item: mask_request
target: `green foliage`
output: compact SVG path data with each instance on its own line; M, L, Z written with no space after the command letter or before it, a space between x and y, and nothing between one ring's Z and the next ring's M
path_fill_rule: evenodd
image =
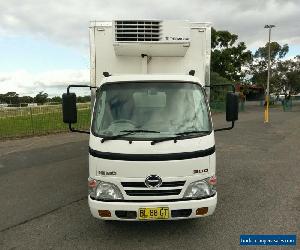
M8 92L5 94L0 94L0 103L15 104L19 104L19 95L15 92Z
M42 90L41 92L40 92L34 97L34 101L39 104L43 104L46 103L48 96L48 94L43 92Z
M283 77L287 69L285 64L282 58L288 53L289 49L288 45L286 44L282 46L276 42L271 42L270 45L271 46L270 53L270 65L272 74L270 80L270 92L279 92L284 88L285 84L283 80L286 77ZM269 43L266 43L264 47L260 47L254 54L254 60L250 68L250 72L252 76L251 82L265 88L266 88L268 67L268 49Z
M20 97L19 98L19 103L33 103L34 102L34 98L30 96L22 96Z
M277 81L275 86L279 91L282 90L289 90L293 93L299 93L300 91L300 57L299 55L292 59L283 61L279 61L277 64L277 68L272 79L276 79Z
M212 49L211 62L211 72L217 72L220 76L229 80L232 82L236 82L240 81L245 77L246 73L242 70L242 66L248 66L252 61L252 53L247 48L244 42L237 43L238 36L227 31L217 31L212 27L212 36L211 45Z
M212 85L227 84L231 84L231 83L228 79L221 76L216 72L211 72L210 79L211 86Z
M89 95L87 96L81 96L83 97L79 96L77 98L77 102L80 103L90 102L91 100L91 96Z
M239 37L235 34L232 34L228 31L217 31L213 28L212 27L211 40L211 44L212 48L222 47L226 47L231 46L235 43L238 38Z
M5 94L0 94L0 103L5 103L9 104L16 105L27 103L32 103L33 101L33 97L27 96L20 96L15 92L8 92Z
M299 55L292 59L288 60L282 60L288 52L289 48L287 44L282 46L276 42L271 42L270 44L271 48L270 59L271 74L270 81L270 92L274 92L277 93L290 91L293 93L300 93L300 57ZM268 62L268 50L269 42L263 47L259 48L254 55L254 62L252 66L251 65L252 82L258 85L266 87L267 80Z
M43 91L38 93L35 97L27 96L20 96L15 92L8 92L5 94L0 94L0 103L5 103L17 106L28 106L25 104L35 102L39 104L51 103L62 103L62 98L59 96L55 96L51 98L49 98L47 93L44 93ZM77 98L77 102L80 103L84 103L89 102L91 101L91 97L92 96L89 95L85 96L78 96Z
M69 130L67 124L63 123L62 118L62 110L61 105L56 105L54 106L46 106L30 107L18 108L0 109L0 139L20 137L53 133L61 132ZM89 128L90 124L91 115L90 104L81 104L77 106L78 112L78 123L73 126L77 128L86 130Z
M232 83L227 79L221 76L217 73L212 71L211 76L211 84L212 88L210 90L210 107L213 112L222 112L225 110L225 106L226 94L228 91L232 90ZM223 86L218 86L221 85Z
M285 44L282 46L276 42L271 42L270 44L271 50L270 48L270 53L271 63L273 63L278 60L284 58L287 53L288 53L289 49L289 48L287 44ZM268 57L268 51L269 43L265 43L267 44L263 47L261 47L255 52L254 57L256 59L263 59L263 61L267 63Z
M62 103L62 98L60 96L56 96L52 98L51 97L51 102L58 103Z
M291 92L297 94L295 93L300 93L300 72L299 70L294 72L289 72L286 74L288 82L288 84L289 84L291 88Z

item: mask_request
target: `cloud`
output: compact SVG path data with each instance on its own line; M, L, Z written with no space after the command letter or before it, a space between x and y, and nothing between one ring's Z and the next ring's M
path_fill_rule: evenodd
M38 92L43 91L47 93L51 96L56 96L61 94L66 91L66 87L70 84L89 84L89 70L62 70L48 71L34 74L23 70L13 72L5 73L0 73L0 93L6 93L10 91L14 91L22 95L26 95L35 96Z
M238 0L191 0L187 1L177 0L98 0L80 1L68 0L52 1L30 0L11 0L7 1L3 0L0 4L0 36L4 37L11 36L21 37L28 36L41 40L45 39L63 46L75 48L83 54L87 54L89 39L88 27L91 20L136 19L181 19L195 21L207 21L212 22L214 27L219 30L227 30L239 35L239 41L245 41L249 49L254 49L267 43L267 30L263 28L265 24L275 24L276 28L272 29L272 40L291 45L300 46L300 7L299 0L250 0L246 1ZM69 83L89 83L89 70L61 70L32 73L22 70L11 72L0 72L0 92L15 91L21 94L34 95L40 91L45 91L52 95L59 95Z
M246 1L236 0L217 0L213 1L205 0L191 0L187 1L175 0L153 0L149 1L145 0L103 0L77 1L65 0L55 1L23 0L21 4L16 0L1 1L0 6L0 34L13 35L30 34L34 36L42 36L67 46L84 47L88 47L88 26L90 20L106 20L126 18L128 19L145 18L168 19L187 19L197 21L211 21L217 29L224 29L238 34L241 40L246 41L249 47L255 47L263 45L267 39L267 33L264 29L264 24L270 23L278 26L273 32L273 38L280 42L285 42L295 44L300 44L300 23L299 19L300 5L298 0L250 0Z

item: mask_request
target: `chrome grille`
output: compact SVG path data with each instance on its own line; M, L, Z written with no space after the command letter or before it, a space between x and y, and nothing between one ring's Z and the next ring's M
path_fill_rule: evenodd
M176 181L172 182L163 182L161 186L159 187L177 187L184 186L185 182L186 181ZM141 187L146 188L146 186L144 182L121 182L121 185L124 187Z
M130 196L164 196L175 195L179 195L181 191L181 189L165 190L154 190L148 189L150 190L125 190L126 194Z
M184 186L186 181L173 181L171 182L163 182L161 186L155 189L147 188L146 184L143 182L121 182L121 184L124 188L125 189L125 193L129 196L164 196L179 195L181 192L183 186ZM170 189L165 189L167 188L172 188Z
M161 25L160 21L123 21L119 20L121 21L115 21L114 25L115 33L115 41L120 42L127 42L148 41L160 41L161 37Z

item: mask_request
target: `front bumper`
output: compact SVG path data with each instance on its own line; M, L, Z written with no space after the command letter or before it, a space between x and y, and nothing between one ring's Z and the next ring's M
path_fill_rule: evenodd
M131 214L138 213L139 208L146 207L168 207L171 212L174 216L170 216L169 220L188 219L193 218L204 217L213 214L216 207L217 201L217 194L213 195L215 196L209 198L198 200L176 201L163 201L144 202L140 201L138 202L134 201L118 202L109 202L97 201L92 199L88 196L88 201L91 213L95 218L109 220L138 220L138 218L133 216L129 218L120 218L120 211L124 212L130 212ZM100 217L97 210L109 210L111 213L111 217ZM196 209L204 207L208 207L208 212L204 215L196 215ZM191 211L191 213L186 214L183 213L181 217L179 213L175 213L177 211Z

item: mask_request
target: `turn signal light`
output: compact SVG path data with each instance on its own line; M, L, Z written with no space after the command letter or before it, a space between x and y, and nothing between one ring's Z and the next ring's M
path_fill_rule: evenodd
M98 213L100 217L111 217L111 212L108 210L98 210Z
M214 174L214 176L210 177L208 181L210 183L208 184L215 185L217 184L217 178Z
M98 185L97 184L96 180L89 178L88 181L88 187L90 188L94 188Z
M196 215L205 215L208 211L208 207L201 207L203 208L198 208L196 211Z

